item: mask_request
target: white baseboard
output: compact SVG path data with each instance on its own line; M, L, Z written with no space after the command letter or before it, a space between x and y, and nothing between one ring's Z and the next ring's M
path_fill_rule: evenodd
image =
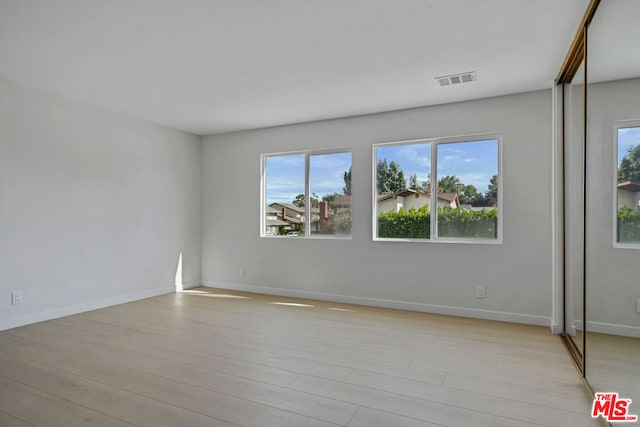
M47 310L31 314L0 320L0 331L57 318L94 310L125 303L175 292L175 286L168 288L156 288L124 295L106 298L89 302L55 309ZM198 286L199 282L193 285Z
M182 287L184 288L182 289L190 289L201 286L201 285L200 281L195 281L193 282L183 283Z
M479 309L400 301L322 293L309 291L297 290L233 283L222 283L202 282L202 286L272 295L303 298L360 305L422 312L499 321L528 324L548 327L551 321L550 317Z
M614 335L637 338L640 338L640 327L634 326L616 324L601 322L587 321L587 333L591 332ZM574 329L583 330L581 320L576 320Z
M553 334L560 334L563 332L562 327L558 323L551 320L551 322L550 327Z
M629 337L640 338L640 327L614 324L599 322L587 321L587 334L590 332L594 332L606 334L617 335Z

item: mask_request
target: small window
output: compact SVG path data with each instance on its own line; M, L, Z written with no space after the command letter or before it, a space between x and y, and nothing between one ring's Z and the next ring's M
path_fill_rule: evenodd
M616 181L615 202L616 242L623 245L632 245L640 248L640 121L636 122L624 122L616 126Z
M375 184L374 199L374 239L476 242L501 242L499 206L501 190L499 182L500 136L473 138L451 138L379 144L374 146L374 180Z
M284 236L289 238L319 236L350 237L352 212L351 179L352 157L351 151L316 151L286 154L263 155L263 188L262 195L264 211L261 220L263 225L262 237Z

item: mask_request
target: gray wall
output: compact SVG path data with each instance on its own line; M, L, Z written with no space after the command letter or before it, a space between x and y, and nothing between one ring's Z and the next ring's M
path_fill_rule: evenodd
M174 284L178 257L183 252L183 282L197 284L200 279L200 140L197 136L147 123L105 110L0 80L0 330L10 327L175 290ZM11 306L11 290L23 290L25 304Z
M551 97L549 91L536 92L426 108L205 137L202 146L202 280L205 285L385 306L549 325L551 312ZM372 143L482 133L503 132L504 242L500 245L386 242L373 242L371 236L372 214ZM353 240L285 239L260 238L260 154L305 149L318 149L350 145L353 151ZM487 299L476 299L475 284L487 285ZM239 274L244 267L247 276Z

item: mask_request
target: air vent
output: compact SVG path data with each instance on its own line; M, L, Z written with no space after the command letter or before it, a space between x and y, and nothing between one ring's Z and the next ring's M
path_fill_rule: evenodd
M476 73L474 71L470 72L456 74L434 78L437 80L441 87L460 84L465 83L476 81L477 77L476 78Z

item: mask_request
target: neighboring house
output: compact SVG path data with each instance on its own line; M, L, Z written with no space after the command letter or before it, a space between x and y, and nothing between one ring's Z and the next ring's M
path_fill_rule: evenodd
M337 197L329 204L333 209L334 213L337 214L348 211L351 211L352 207L352 195L342 195Z
M292 204L276 202L271 204L267 207L266 218L267 228L266 233L269 235L279 235L281 229L293 231L301 231L305 223L305 208L296 206ZM320 208L311 208L311 214L310 231L313 233L319 230ZM269 223L273 224L273 228L269 228ZM272 222L277 219L279 223Z
M632 209L636 210L640 209L640 183L628 181L617 184L617 204L618 210L624 206L626 206Z
M290 223L280 219L281 215L281 211L278 210L269 206L266 209L265 235L279 235L280 229L283 228L290 228Z
M457 193L438 193L438 207L441 208L445 207L458 208L460 207L459 197Z
M430 194L420 191L411 189L407 189L397 193L385 195L378 195L378 199L377 208L378 212L397 212L403 209L408 212L411 209L418 209L423 206L430 204ZM438 202L437 204L439 208L447 207L456 208L460 207L459 199L457 193L440 193L438 196Z
M280 234L280 229L295 230L300 230L304 224L305 219L304 215L305 215L304 209L288 203L277 203L279 202L268 205L266 212L266 233L276 235Z

